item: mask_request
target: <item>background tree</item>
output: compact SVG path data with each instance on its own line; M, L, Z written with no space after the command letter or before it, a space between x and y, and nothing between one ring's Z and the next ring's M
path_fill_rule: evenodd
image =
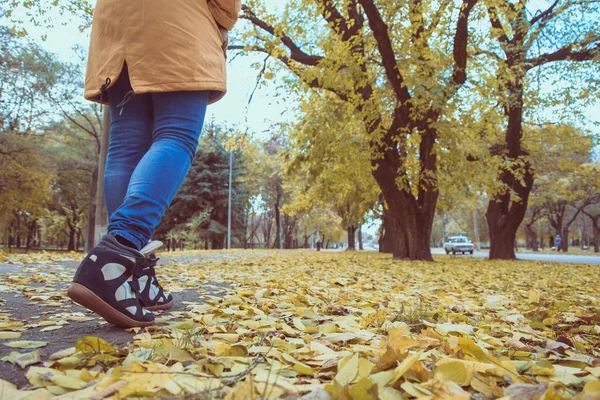
M361 120L355 118L349 105L331 96L320 97L313 94L303 105L303 116L298 123L291 127L288 139L286 179L286 185L292 193L291 203L286 209L305 214L318 208L332 209L340 217L342 226L347 232L349 250L356 250L355 236L360 224L364 222L366 213L375 207L380 191L372 175L367 143L360 140L360 132L364 130Z
M585 207L583 211L584 215L590 219L592 227L593 238L594 252L596 253L600 252L600 195L596 195L592 200L589 206ZM596 171L598 168L596 166Z
M394 257L431 260L429 242L438 193L437 182L437 141L440 133L438 123L452 113L451 100L466 80L468 21L476 0L465 0L459 4L448 2L377 2L364 0L341 2L329 0L298 0L288 2L282 19L267 14L257 1L248 2L243 8L243 16L253 25L244 38L244 49L265 52L282 62L305 86L332 93L352 107L366 127L362 133L368 141L372 172L382 191L390 211L388 231L393 234Z
M561 91L552 90L549 96L552 102L565 102L570 107L576 105L568 99L578 97L573 96L582 77L596 74L598 64L588 62L592 60L600 61L600 23L597 17L600 12L600 4L592 0L577 1L567 0L546 1L541 8L539 3L523 0L515 2L495 2L489 0L485 2L491 27L491 35L497 43L488 54L492 55L491 62L496 62L495 77L493 87L496 91L499 104L505 116L505 134L491 148L493 157L497 159L499 181L503 183L492 193L486 214L491 238L490 259L515 259L514 244L517 230L525 216L530 192L534 181L534 172L524 140L523 122L531 121L532 114L527 109L536 109L536 97L541 95L540 81L560 80L563 87L565 79L572 79L567 96L561 96ZM585 102L593 101L593 96L583 96ZM532 75L539 69L545 78ZM582 62L581 66L570 66L575 62ZM561 65L553 66L559 62L568 62Z
M83 243L85 229L87 225L87 215L89 211L90 188L91 182L90 175L97 165L96 156L96 142L81 131L68 120L60 124L54 124L47 131L45 135L46 144L45 149L52 163L56 177L52 185L53 199L48 210L55 212L64 218L64 225L67 230L66 234L68 238L67 250L79 250L79 245Z
M156 236L166 238L169 231L176 231L191 232L204 242L204 248L221 249L226 247L228 211L229 153L224 145L229 133L219 126L209 125L201 139L196 157L181 189L176 196L156 231ZM234 157L232 201L232 238L242 241L244 236L243 223L244 209L247 205L245 198L244 186L239 184L240 176L243 172L244 164L242 152L234 152Z

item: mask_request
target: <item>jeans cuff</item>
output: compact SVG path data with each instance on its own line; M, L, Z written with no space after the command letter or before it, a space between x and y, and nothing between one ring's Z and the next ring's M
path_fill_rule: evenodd
M114 237L115 236L119 236L129 241L136 246L136 250L140 251L144 245L141 240L132 235L126 231L120 230L111 230L107 232L109 233L108 234Z

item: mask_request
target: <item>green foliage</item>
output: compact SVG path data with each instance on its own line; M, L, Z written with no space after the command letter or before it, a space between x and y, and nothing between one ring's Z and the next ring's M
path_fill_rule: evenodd
M375 207L380 191L371 173L371 164L368 153L368 143L361 139L361 132L365 132L362 121L353 116L351 107L331 96L321 96L314 95L309 97L302 107L304 114L298 123L289 127L288 148L286 152L287 166L285 187L292 192L292 200L283 210L288 213L302 215L318 208L334 210L341 219L343 229L365 222L365 215Z
M179 237L194 242L203 241L214 249L226 247L228 209L229 153L222 144L227 139L228 133L218 126L210 125L206 131L200 142L196 157L181 189L170 206L156 232L157 236L165 235L169 232L180 233ZM245 166L244 154L240 151L234 151L232 205L232 238L240 239L245 234L242 230L244 209L247 205L245 186L240 184L240 177L243 173Z

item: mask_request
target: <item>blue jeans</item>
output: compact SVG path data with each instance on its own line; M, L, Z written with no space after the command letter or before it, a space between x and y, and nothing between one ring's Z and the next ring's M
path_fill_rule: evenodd
M121 108L116 107L131 89L126 68L117 82L108 91L111 114L109 145L104 178L105 201L109 220L108 234L126 239L140 249L147 244L165 212L182 184L195 156L208 102L208 91L174 92L141 94L133 97Z

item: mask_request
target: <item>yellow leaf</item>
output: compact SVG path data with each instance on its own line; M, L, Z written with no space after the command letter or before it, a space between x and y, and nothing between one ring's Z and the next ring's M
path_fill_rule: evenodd
M88 383L80 379L74 378L70 376L62 375L54 375L52 378L52 382L57 385L66 389L75 389L73 390L83 389Z
M239 334L225 333L217 333L212 336L212 339L217 339L230 343L234 343L238 342L239 338Z
M39 350L35 350L35 351L29 353L23 354L16 358L16 362L19 366L19 367L23 369L30 365L35 364L41 362L41 360Z
M314 372L312 368L306 365L301 363L298 363L293 366L293 369L299 373L304 375L313 376L314 374Z
M552 362L550 362L546 360L542 360L535 363L531 365L532 373L535 375L545 375L547 376L552 375L555 373L555 369L551 363Z
M301 331L303 331L307 328L299 317L294 317L296 318L293 318L292 322L295 328Z
M55 376L53 375L64 375L64 373L55 369L38 367L30 367L27 372L26 376L29 381L33 386L37 386L42 387L48 385L49 380Z
M528 302L531 303L539 303L540 301L540 292L536 290L532 289L528 291Z
M43 347L47 345L48 344L47 342L39 341L15 341L11 342L5 343L6 346L14 348L18 348L29 349Z
M371 362L364 358L360 358L359 360L358 371L357 376L353 379L353 383L355 383L365 378L368 378L371 374L373 370L374 366Z
M0 379L0 399L22 399L24 396L22 392L18 390L16 386L13 384L4 380Z
M382 371L374 374L369 377L369 379L380 386L385 386L393 380L395 376L395 371L393 370L385 370L387 371Z
M75 347L76 350L88 355L95 354L110 354L117 353L118 349L110 345L103 339L96 337L90 336L86 336L77 341Z
M421 351L414 354L410 355L405 359L403 360L401 364L396 367L394 371L394 379L388 384L392 385L400 379L418 360L423 351Z
M54 353L48 358L51 360L58 360L73 355L76 351L74 347L70 347L72 348L65 349Z
M600 367L586 367L585 370L586 370L595 377L598 378L600 378Z
M44 332L57 330L62 328L64 326L60 325L57 325L53 326L49 326L39 330L41 331L39 332Z
M375 400L376 398L366 391L369 389L375 384L367 378L359 380L356 384L349 387L348 392L350 396L353 400L371 400L371 399Z
M161 357L165 359L165 360L182 362L189 361L194 361L193 357L188 353L184 350L173 346L160 346L155 349L155 354L157 357Z
M393 388L387 387L380 387L378 388L379 398L381 400L405 400L404 396L397 390Z
M0 339L16 339L21 337L21 333L19 332L0 332Z
M338 331L338 326L332 323L326 323L321 326L321 331L323 334L327 334L334 333Z
M600 381L591 381L586 383L583 389L583 393L600 393Z
M348 385L356 377L358 373L359 361L359 357L357 353L356 353L339 362L338 366L338 372L335 377L334 380L343 387ZM340 368L339 366L344 365Z
M449 362L443 364L436 367L434 371L434 376L440 376L442 379L452 381L462 386L466 386L470 385L472 377L472 373L467 368L465 364L461 362Z

